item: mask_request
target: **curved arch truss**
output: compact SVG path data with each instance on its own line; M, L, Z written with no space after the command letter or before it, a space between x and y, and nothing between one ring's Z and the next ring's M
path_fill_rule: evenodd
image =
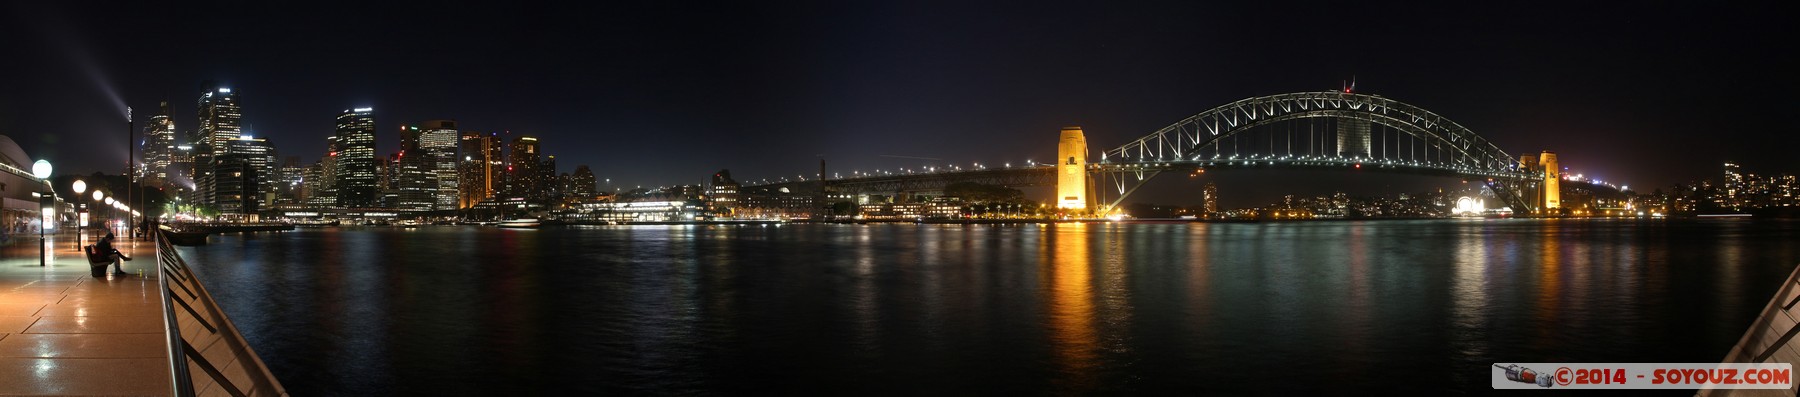
M1265 167L1269 166L1374 169L1389 171L1467 177L1487 180L1489 189L1514 208L1527 211L1534 209L1516 193L1519 184L1529 183L1531 175L1519 167L1517 160L1480 136L1453 121L1418 107L1378 96L1330 91L1281 94L1240 100L1199 113L1129 143L1103 152L1099 161L1089 167L1095 179L1093 190L1101 211L1109 211L1149 179L1163 172L1228 167Z

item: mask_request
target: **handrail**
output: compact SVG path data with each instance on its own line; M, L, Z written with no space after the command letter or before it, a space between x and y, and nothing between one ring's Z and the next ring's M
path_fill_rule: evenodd
M167 354L170 359L170 374L172 381L172 396L192 396L196 395L192 385L185 353L186 347L181 335L172 305L171 292L168 285L169 276L163 263L166 256L174 253L164 254L166 239L162 238L162 233L158 232L153 239L156 243L156 258L159 270L158 282L160 291L160 297L164 313L163 321L165 326Z
M165 331L169 334L168 349L174 395L184 397L204 393L214 393L213 388L217 388L232 396L286 396L287 392L270 372L184 261L175 250L163 231L158 231L156 241L156 250L164 312ZM230 367L242 372L242 377L235 381L224 372ZM224 353L214 354L210 360L205 352L219 348L228 349ZM208 375L197 382L192 373L195 368ZM190 321L189 329L184 331L180 325Z

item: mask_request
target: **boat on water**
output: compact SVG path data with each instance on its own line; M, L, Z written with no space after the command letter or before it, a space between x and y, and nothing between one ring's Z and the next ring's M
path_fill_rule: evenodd
M421 225L421 222L414 220L403 220L395 223L396 226L407 227L416 227Z
M500 221L497 226L505 228L536 228L542 225L540 219L530 218L524 219L512 219Z

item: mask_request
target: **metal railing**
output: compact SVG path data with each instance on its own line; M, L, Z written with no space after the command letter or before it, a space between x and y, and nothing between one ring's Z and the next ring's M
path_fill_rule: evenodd
M176 251L168 239L159 230L155 241L168 350L173 394L182 397L216 393L214 388L232 396L284 396L289 395L251 348ZM192 376L196 371L206 376L197 379Z

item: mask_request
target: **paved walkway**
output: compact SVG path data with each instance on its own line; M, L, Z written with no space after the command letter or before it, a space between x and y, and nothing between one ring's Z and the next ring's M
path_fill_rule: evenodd
M171 386L153 244L148 241L124 241L117 246L136 260L123 263L129 276L92 277L84 256L74 248L73 234L48 239L55 258L47 266L39 267L37 238L14 235L14 243L0 248L0 395L169 395Z

